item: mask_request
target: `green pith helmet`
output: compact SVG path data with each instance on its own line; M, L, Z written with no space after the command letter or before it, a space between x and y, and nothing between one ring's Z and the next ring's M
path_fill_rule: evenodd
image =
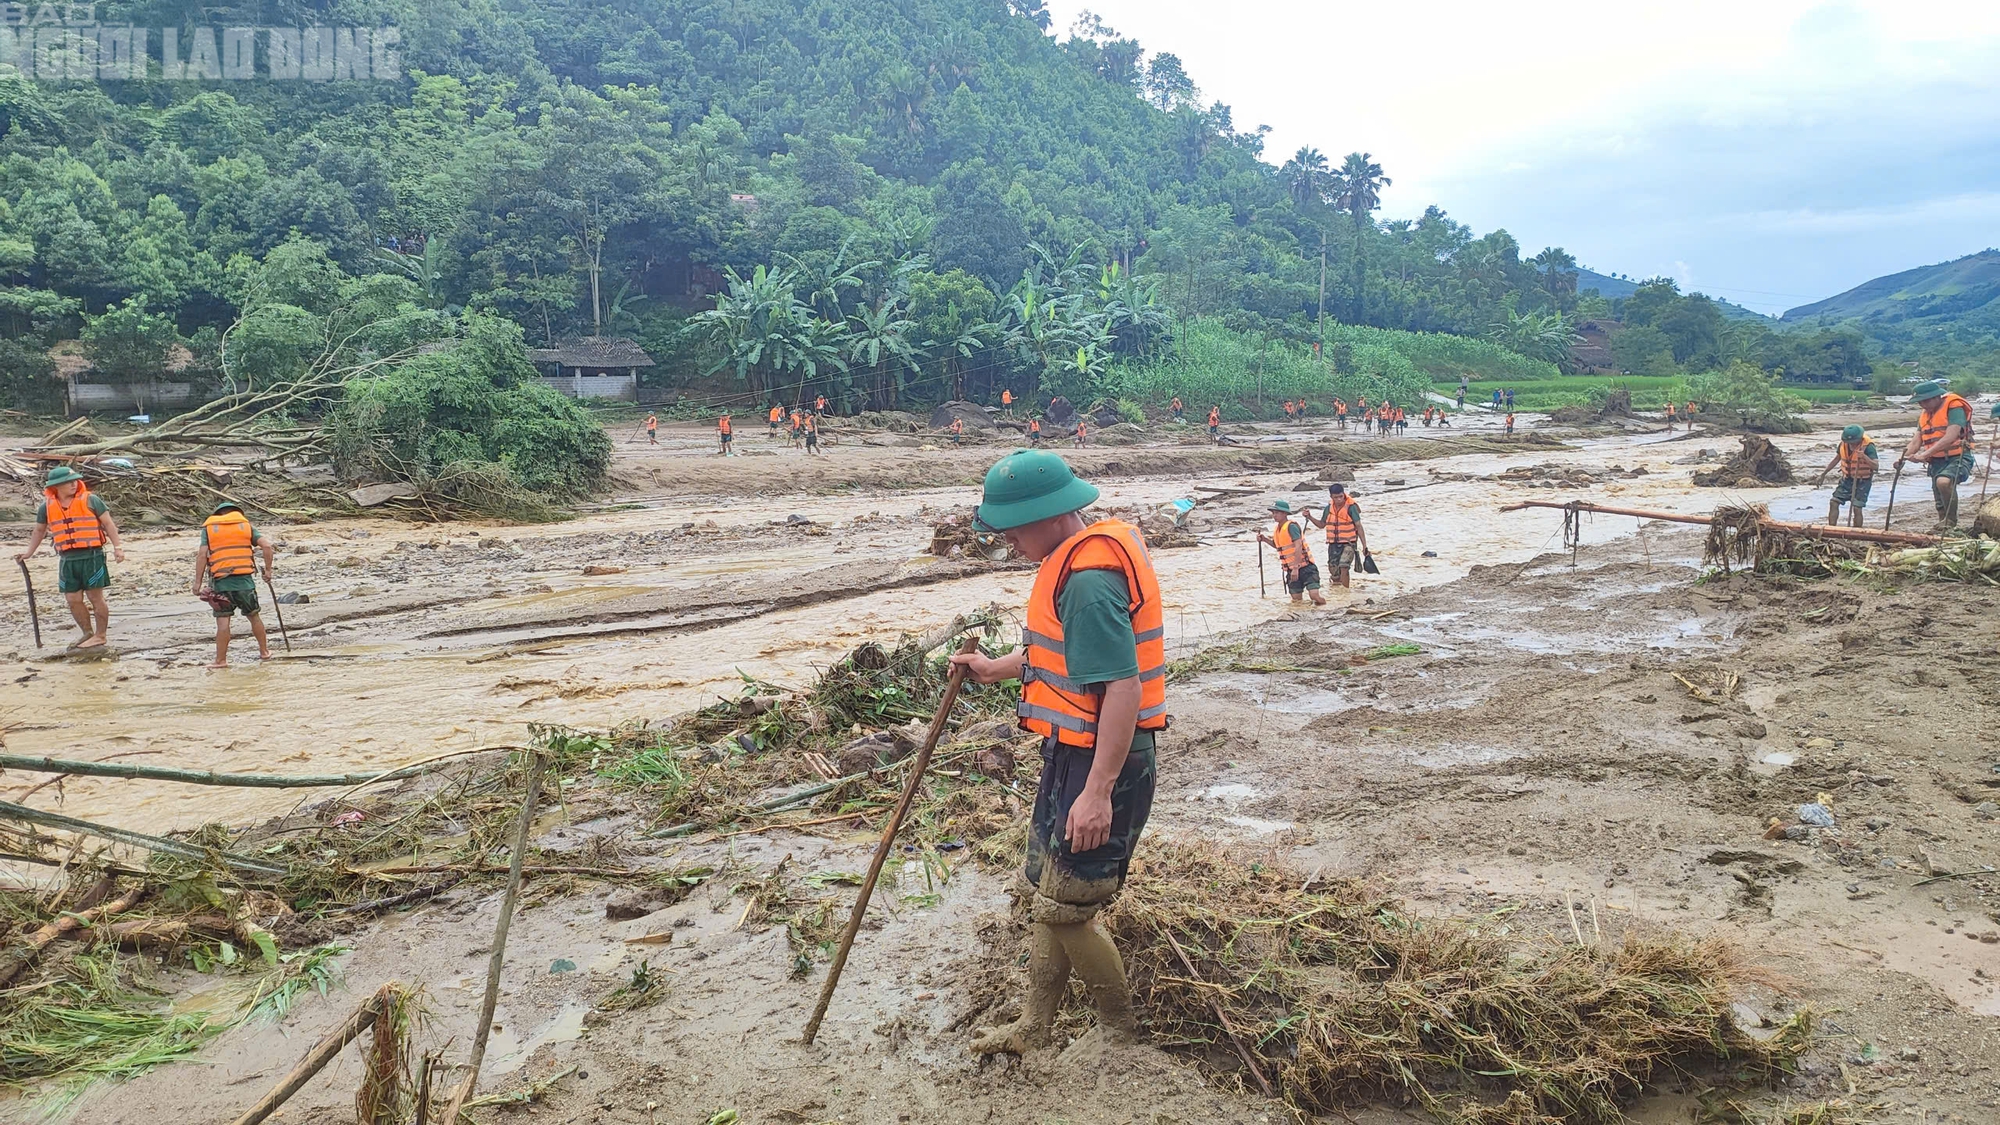
M48 475L44 483L44 487L51 488L74 481L80 481L84 478L69 465L57 465Z
M984 481L982 501L974 516L980 524L995 530L1007 530L1081 510L1099 499L1099 489L1077 478L1068 464L1056 453L1040 450L1023 450L1005 456L988 471Z
M1919 383L1913 387L1911 393L1911 400L1920 402L1930 398L1941 397L1944 393L1944 386L1936 380L1929 380Z
M231 510L242 511L241 506L238 502L231 500L225 500L216 505L212 514L218 515L227 510Z
M1993 407L1991 413L1992 417L1996 418L2000 418L2000 403L1996 403Z
M1287 499L1279 499L1272 502L1269 506L1269 510L1284 513L1289 515L1293 511Z
M1857 425L1847 425L1842 432L1842 440L1849 443L1860 440L1864 434L1863 426Z

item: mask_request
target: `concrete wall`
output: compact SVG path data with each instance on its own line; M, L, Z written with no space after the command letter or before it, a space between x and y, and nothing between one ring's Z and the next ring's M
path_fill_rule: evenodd
M184 410L198 403L193 384L159 381L143 385L104 384L71 381L68 385L70 414L116 412L121 414L150 413L156 415Z
M567 397L580 398L604 398L636 402L638 395L638 385L636 377L630 375L576 376L564 376L554 377L543 376L543 383Z

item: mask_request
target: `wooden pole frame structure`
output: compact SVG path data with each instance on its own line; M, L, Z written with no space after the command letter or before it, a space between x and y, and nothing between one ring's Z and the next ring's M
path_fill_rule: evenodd
M1776 520L1766 517L1758 522L1762 529L1812 537L1873 543L1888 546L1924 547L1936 545L1942 541L1940 536L1905 532L1876 531L1864 528L1841 527ZM1584 501L1561 502L1536 500L1504 505L1499 511L1510 512L1533 508L1622 516L1706 526L1713 524L1713 517L1657 510L1616 507Z
M953 665L942 700L913 763L900 800L884 827L812 1015L803 1033L803 1042L810 1045L816 1038L862 922L881 872L899 830L913 803L934 751L967 677L965 665ZM958 651L959 656L977 652L979 637L967 636Z

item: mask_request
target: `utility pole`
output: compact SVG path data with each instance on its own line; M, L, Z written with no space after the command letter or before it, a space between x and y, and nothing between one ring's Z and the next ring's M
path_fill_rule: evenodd
M1322 239L1317 318L1316 329L1323 341L1323 330L1327 261L1327 231L1322 223Z

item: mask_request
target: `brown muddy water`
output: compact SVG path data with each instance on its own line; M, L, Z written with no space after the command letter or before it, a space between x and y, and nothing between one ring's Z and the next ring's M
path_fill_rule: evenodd
M22 590L9 589L0 624L11 643L0 710L10 752L237 771L332 772L383 769L448 751L523 741L529 722L601 727L639 719L659 720L735 692L745 677L796 684L859 643L926 631L988 603L1017 614L1033 576L1024 568L945 578L953 566L925 555L932 518L977 500L975 487L865 489L839 496L781 493L684 499L630 498L628 504L548 527L418 526L378 520L280 526L279 589L309 595L311 604L284 606L294 650L286 656L266 606L278 659L261 664L241 622L227 671L205 670L213 632L206 608L189 596L191 533L135 531L112 591L114 660L49 660L72 637L47 555L36 561L46 650L30 647ZM1684 458L1705 447L1727 456L1734 438L1701 433L1594 439L1563 449L1357 466L1356 492L1381 571L1317 610L1289 605L1268 551L1261 598L1254 529L1271 497L1302 504L1325 496L1306 471L1182 479L1134 477L1103 482L1106 505L1152 507L1192 493L1193 484L1256 490L1196 509L1200 546L1158 552L1171 653L1288 614L1319 614L1338 632L1345 607L1455 580L1479 564L1521 563L1561 547L1559 512L1498 513L1500 505L1524 499L1580 499L1696 513L1739 499L1770 504L1777 515L1803 519L1824 508L1824 489L1694 490ZM314 795L75 779L27 798L36 806L152 832L215 820L236 823L278 812ZM1550 490L1489 478L1512 467L1539 464L1593 470L1645 468L1646 476ZM1409 622L1408 637L1430 646L1479 641L1441 620ZM1587 544L1641 533L1629 518L1595 518L1584 527ZM1824 434L1782 440L1806 472L1817 470ZM1699 622L1668 624L1654 644L1698 643ZM0 796L17 800L42 778L17 773L0 780ZM699 468L697 441L646 453ZM796 513L814 520L821 535L777 526ZM637 537L679 531L675 544L633 547ZM1556 644L1525 627L1510 645ZM628 567L622 574L583 576L588 563ZM1129 467L1143 466L1146 448L1127 449ZM473 549L498 537L509 550Z

